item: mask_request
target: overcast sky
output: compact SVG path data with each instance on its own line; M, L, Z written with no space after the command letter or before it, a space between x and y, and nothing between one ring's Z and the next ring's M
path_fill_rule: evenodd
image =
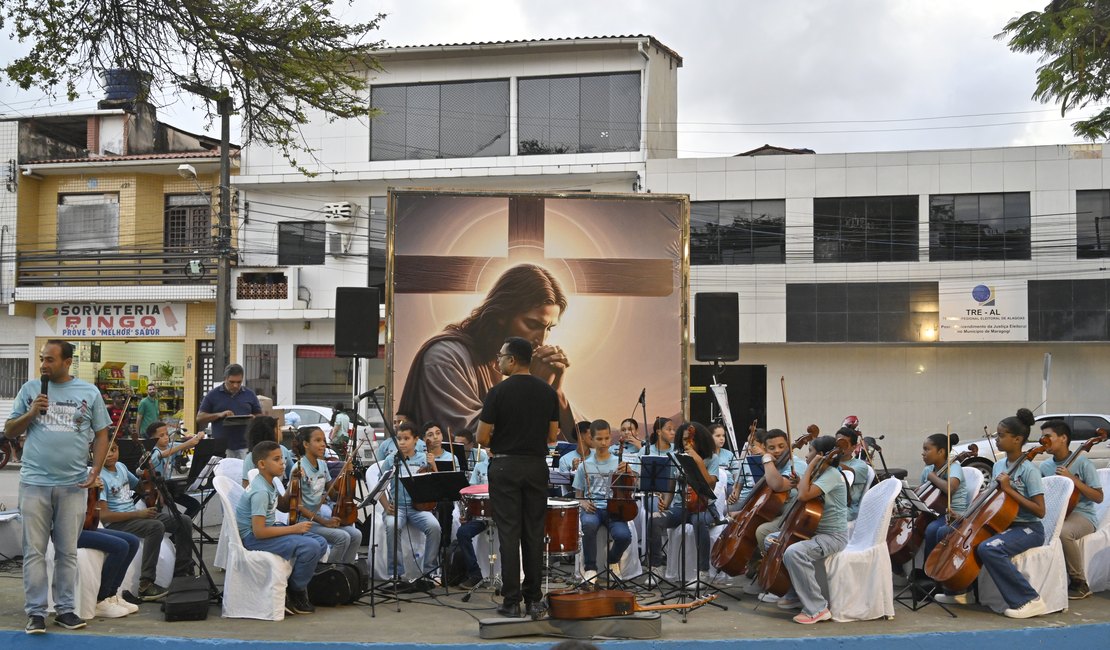
M994 37L1008 19L1023 12L1043 8L1047 1L786 0L778 1L571 0L547 1L503 0L357 0L352 8L340 2L336 12L362 19L379 12L388 14L375 36L391 46L629 34L651 35L684 57L679 74L679 153L680 157L730 155L767 143L788 147L807 147L820 152L865 151L1071 143L1077 140L1056 107L1032 102L1036 57L1015 54ZM0 113L24 114L65 108L9 86L0 88ZM162 120L192 130L205 130L203 111L171 95L159 113ZM74 108L91 108L102 91L95 87ZM7 42L0 44L0 60L10 60L19 47Z

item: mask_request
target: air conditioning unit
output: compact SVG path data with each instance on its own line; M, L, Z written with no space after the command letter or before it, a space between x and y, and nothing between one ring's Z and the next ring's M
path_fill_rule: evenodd
M329 232L327 235L327 254L334 256L342 256L348 254L353 239L350 234L335 232Z
M350 202L345 202L324 203L323 214L325 223L344 224L351 223L358 212L359 206Z

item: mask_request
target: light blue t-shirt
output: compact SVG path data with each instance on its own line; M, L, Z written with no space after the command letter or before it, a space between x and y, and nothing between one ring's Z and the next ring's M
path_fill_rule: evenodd
M278 492L272 483L265 480L261 473L253 479L240 499L235 512L236 522L242 539L253 532L252 519L256 515L265 517L265 525L269 527L276 524L276 512L278 500Z
M379 443L375 450L375 454L378 461L382 461L387 457L393 454L396 450L396 445L393 438L386 438ZM426 446L423 439L417 439L415 450L416 454L421 455L426 454Z
M726 469L728 473L728 482L729 488L735 481L733 474L734 469L733 464L736 455L729 449L725 448L720 448L714 455L717 460L718 467Z
M405 508L410 508L412 505L412 500L407 490L399 479L403 477L416 476L421 468L426 467L426 452L422 453L418 451L411 458L403 459L399 471L397 484L399 494L393 496L392 501L396 509ZM394 465L394 455L390 454L383 462L385 468L392 468Z
M1093 464L1087 456L1081 454L1072 464L1068 470L1087 486L1094 488L1102 488L1097 472ZM1080 494L1074 512L1079 513L1091 522L1093 526L1098 527L1098 521L1095 510L1095 503L1087 497ZM1057 464L1054 458L1050 457L1039 465L1043 477L1055 475Z
M782 476L787 477L795 473L799 478L803 475L806 469L807 465L806 461L802 458L792 455L780 472ZM749 498L757 481L753 481L751 486L746 486L741 489L740 496L738 502L742 504ZM788 493L786 504L787 507L796 498L797 494L796 488L791 488ZM755 456L757 459L762 457Z
M1044 494L1041 470L1031 462L1026 461L1021 463L1016 471L1010 477L1011 485L1020 493L1031 500L1034 496ZM1041 521L1036 515L1024 508L1020 507L1018 513L1012 523L1029 523ZM992 477L996 478L1006 470L1009 463L1004 456L993 465Z
M611 454L605 461L599 461L595 454L581 463L575 472L572 486L576 491L581 490L584 498L591 499L598 509L605 509L612 484L613 475L619 466L617 457Z
M348 432L351 422L349 415L342 411L335 415L335 424L334 424L331 431L331 440L334 441L341 436L348 436Z
M488 459L477 462L471 471L469 481L470 485L480 485L488 483L488 470L489 462Z
M100 392L94 385L74 377L68 382L50 384L48 388L49 405L46 415L35 415L27 429L19 480L26 485L45 487L75 485L88 478L89 448L96 432L108 428L110 420ZM15 398L10 417L15 418L24 415L32 402L41 392L41 380L36 379L25 382Z
M488 462L488 456L485 449L472 448L467 452L468 466L472 468L481 462Z
M283 445L279 445L282 455L284 466L284 479L288 479L292 468L295 463L292 451ZM243 463L241 480L248 481L248 474L251 469L256 469L256 465L253 459L252 452L248 452L245 457Z
M100 491L100 499L105 501L110 511L117 512L132 512L136 510L133 488L138 485L139 479L122 464L117 462L113 470L109 470L105 465L100 475L103 485Z
M162 457L160 448L155 447L150 457L151 468L157 473L161 475L163 479L169 479L175 460L181 452L177 451L166 457ZM167 450L172 447L172 444Z
M849 458L840 463L841 468L848 469L853 472L853 478L851 488L849 492L850 500L848 507L848 521L855 521L858 516L860 502L867 488L868 467L865 462L857 458Z
M824 502L823 513L816 529L816 534L838 533L847 531L847 486L843 475L835 467L829 467L812 483L824 493Z
M310 463L307 457L302 457L298 462L300 469L300 477L299 481L302 506L310 512L318 513L330 475L326 463L323 459L317 459L315 469Z
M961 515L966 511L969 502L967 489L964 472L961 465L958 461L954 461L950 464L948 477L959 481L959 485L955 491L951 494L951 513ZM929 472L937 472L939 477L944 465L938 466L927 465L923 469L921 476L921 483L927 483Z

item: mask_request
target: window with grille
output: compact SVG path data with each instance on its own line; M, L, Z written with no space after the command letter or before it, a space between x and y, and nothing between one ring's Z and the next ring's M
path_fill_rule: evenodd
M532 78L520 79L518 84L519 144L519 155L631 151L638 151L640 146L640 113L641 93L639 72L628 73Z
M325 223L317 222L282 222L278 224L278 264L282 266L301 265L316 265L325 263L326 235Z
M850 198L814 198L814 262L871 262L918 261L918 196L882 196Z
M118 246L119 224L119 194L59 194L57 210L57 251L97 249L95 250L115 250Z
M975 260L1030 260L1030 198L1028 193L994 193L989 194L936 195L930 196L930 261Z
M216 382L214 363L215 362L214 341L210 340L197 340L196 393L198 406L205 395L212 389Z
M371 121L371 146L370 157L371 161L502 156L509 154L509 84L507 79L458 82L377 86L371 89L371 107L382 112Z
M28 376L28 358L0 358L0 399L14 399L18 394L19 390L26 381Z
M780 264L785 262L785 200L758 200L753 201L697 202L691 203L690 230L690 249L691 263L697 265L740 264Z
M183 251L204 250L211 247L212 239L212 211L209 197L196 194L170 195L165 196L164 245L167 250L179 250Z

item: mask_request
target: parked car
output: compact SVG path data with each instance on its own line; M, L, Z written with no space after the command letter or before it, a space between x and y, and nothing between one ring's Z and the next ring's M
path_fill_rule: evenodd
M331 419L333 411L332 407L325 407L309 405L277 405L274 409L282 409L286 414L295 412L299 419L298 426L302 427L310 425L319 426L324 432L328 440L331 441ZM379 414L373 413L369 421L357 415L353 418L359 439L368 434L374 437L380 437L380 433L384 431L385 427Z
M1102 414L1046 414L1035 417L1035 423L1031 431L1029 440L1023 448L1027 451L1037 446L1040 433L1040 428L1043 423L1050 420L1064 420L1072 429L1072 439L1070 447L1073 451L1096 434L1099 428L1110 431L1110 415ZM974 443L978 449L978 456L963 463L964 467L975 468L982 472L989 482L994 462L1003 456L993 439L995 434L991 432L991 440L984 438L962 441L951 449L953 456L966 450ZM1110 466L1110 441L1097 444L1087 453L1097 469ZM1047 456L1043 454L1037 456L1036 461L1043 460Z

